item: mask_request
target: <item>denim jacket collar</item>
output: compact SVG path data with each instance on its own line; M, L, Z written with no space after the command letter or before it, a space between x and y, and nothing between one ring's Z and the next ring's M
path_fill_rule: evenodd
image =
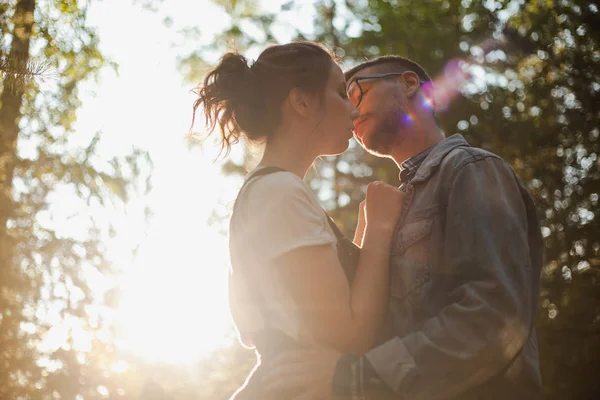
M461 134L454 134L436 145L419 167L414 177L411 181L411 183L427 180L443 159L449 152L459 147L471 147Z

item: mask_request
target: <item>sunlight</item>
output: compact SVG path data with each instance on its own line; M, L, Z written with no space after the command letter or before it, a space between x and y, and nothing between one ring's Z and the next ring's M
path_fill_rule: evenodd
M153 181L156 187L148 198L153 214L144 232L140 232L143 222L122 221L118 229L118 242L112 246L117 264L123 265L125 274L119 285L121 296L117 319L121 338L119 347L147 359L166 362L191 363L205 357L213 350L228 345L228 334L231 330L227 293L228 255L227 238L208 223L214 208L218 206L220 197L233 198L231 183L221 175L219 165L213 164L210 158L198 151L188 151L183 136L172 149L164 145L163 154L169 154L161 168L156 166ZM136 257L131 261L130 249L135 246L134 237L140 238Z
M116 237L109 244L109 257L123 274L116 283L120 296L116 319L118 330L118 346L124 353L150 360L173 363L192 363L205 357L212 351L230 344L231 325L227 297L228 250L226 237L207 224L220 199L233 199L232 184L220 174L220 165L212 163L212 155L189 149L185 137L191 121L192 97L189 92L193 85L183 82L177 67L177 58L183 50L172 45L179 41L175 30L162 24L166 14L182 25L193 25L195 16L204 14L203 35L218 30L224 16L213 14L218 8L207 1L170 2L168 7L156 13L149 12L127 2L108 0L93 4L89 19L99 28L102 47L107 56L119 64L119 74L105 70L100 86L92 86L85 95L78 121L78 133L103 132L99 150L108 158L128 151L133 146L138 146L150 152L155 165L152 177L153 190L146 199L132 199L126 210L111 212L97 210L100 216L116 222ZM142 207L146 201L153 214L148 223L144 222ZM132 248L137 248L137 255L132 258ZM129 28L134 19L136 29Z
M122 348L152 360L185 363L196 361L206 356L212 351L227 344L226 335L231 328L227 298L227 270L224 261L227 255L226 249L215 233L204 227L205 234L201 234L188 224L188 232L173 233L174 237L166 238L174 231L166 227L157 227L155 233L140 250L144 253L135 267L131 268L122 289L124 294L119 311L118 323L122 330ZM179 228L185 228L185 224L179 224Z
M227 294L228 253L227 238L208 222L220 201L232 202L241 181L224 177L220 171L221 166L213 163L216 152L190 151L185 140L192 116L192 83L184 83L177 64L178 57L211 42L211 34L218 32L230 17L209 1L180 1L157 5L157 12L149 12L134 4L117 0L93 3L89 13L90 24L97 26L101 37L100 46L107 58L118 63L118 74L106 68L101 74L100 84L91 82L82 86L82 106L78 113L76 142L83 145L97 132L102 132L97 151L107 160L114 156L127 154L134 145L148 151L154 163L152 178L153 190L146 199L133 198L124 209L110 210L96 206L92 212L99 221L114 221L116 237L109 241L107 257L112 260L119 274L117 282L109 282L95 270L84 272L93 291L99 294L114 283L120 295L116 317L119 347L124 353L150 360L173 363L192 363L205 357L215 350L231 344L232 330ZM163 20L168 17L176 26L189 27L197 26L199 14L202 18L202 33L183 43L174 26L166 27ZM65 341L69 331L64 327L55 329L45 344L48 348L55 348ZM91 339L73 329L71 333L80 343ZM153 214L148 224L143 219L145 204ZM275 8L274 1L265 3ZM131 21L135 21L135 29L131 29ZM74 227L63 227L70 232ZM136 257L131 256L136 247Z

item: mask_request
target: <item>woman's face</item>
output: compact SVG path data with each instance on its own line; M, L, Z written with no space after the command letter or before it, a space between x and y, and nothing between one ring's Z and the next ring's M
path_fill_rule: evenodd
M343 72L337 64L332 63L323 98L320 122L316 127L314 140L317 140L323 144L321 150L323 155L333 155L343 153L348 147L348 142L353 136L353 119L357 117L358 113L357 109L349 100L346 93L346 83Z

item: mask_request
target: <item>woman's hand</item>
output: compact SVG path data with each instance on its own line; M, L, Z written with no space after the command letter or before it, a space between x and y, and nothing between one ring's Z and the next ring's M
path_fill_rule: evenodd
M369 231L376 231L382 234L392 235L400 218L403 204L404 193L395 187L380 181L369 183L367 190L365 212L366 226Z

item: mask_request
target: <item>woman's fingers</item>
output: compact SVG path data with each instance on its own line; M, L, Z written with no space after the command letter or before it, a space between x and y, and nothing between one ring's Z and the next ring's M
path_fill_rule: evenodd
M367 188L366 203L366 219L368 225L374 224L376 228L382 228L387 232L392 232L394 231L403 206L404 194L395 187L379 181L375 181L370 183Z

